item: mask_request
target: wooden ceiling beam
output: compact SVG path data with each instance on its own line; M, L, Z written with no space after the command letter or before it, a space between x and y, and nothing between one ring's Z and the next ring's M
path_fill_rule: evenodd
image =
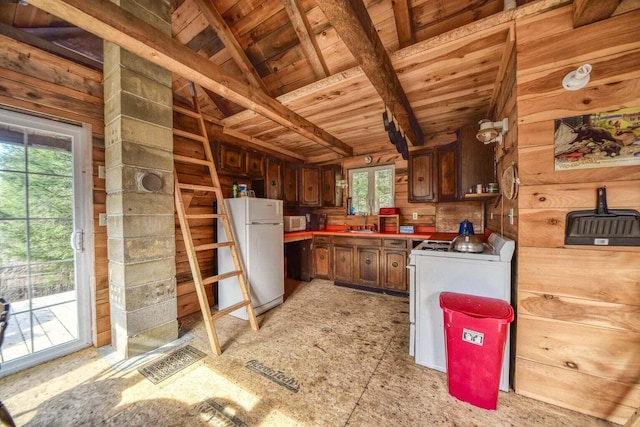
M251 62L240 44L228 25L211 0L194 0L204 17L214 30L226 48L231 56L251 85L262 90L267 94L270 94L269 90Z
M379 37L366 8L361 0L317 0L317 3L353 55L360 66L413 145L423 145L424 136L387 53ZM381 114L380 126L383 126Z
M143 21L111 2L98 0L30 0L30 4L100 37L116 44L141 57L200 85L293 131L341 155L352 156L352 148L283 105L263 92L232 77L219 66L184 46L170 36Z
M400 49L413 44L416 42L413 22L410 11L409 0L395 0L391 3L393 4L394 18L396 24L396 28Z
M329 71L311 27L299 1L301 0L283 0L284 7L289 17L300 42L300 45L317 79L323 79L329 75Z
M623 0L574 0L573 5L573 24L574 28L593 23L610 17L614 12L621 2Z

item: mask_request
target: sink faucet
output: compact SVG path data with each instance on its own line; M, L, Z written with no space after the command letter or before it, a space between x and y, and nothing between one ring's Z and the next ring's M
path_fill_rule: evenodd
M363 229L367 230L366 229L366 222L367 214L365 213L362 214L363 220Z

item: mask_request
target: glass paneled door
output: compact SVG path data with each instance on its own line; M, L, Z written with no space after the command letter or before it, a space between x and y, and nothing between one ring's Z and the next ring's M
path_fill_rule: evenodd
M7 111L0 109L0 296L11 304L9 324L0 352L1 376L77 350L90 344L91 319L90 314L90 274L92 262L92 230L85 225L90 224L91 192L90 135L87 128Z

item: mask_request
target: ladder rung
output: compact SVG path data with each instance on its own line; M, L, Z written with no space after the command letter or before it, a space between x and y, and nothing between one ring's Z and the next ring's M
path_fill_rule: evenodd
M201 245L194 246L195 251L201 251L215 249L223 247L230 247L234 245L234 242L229 241L227 242L219 242Z
M190 214L185 216L187 217L185 218L192 219L211 219L222 218L226 216L225 214Z
M199 141L203 143L208 143L208 139L205 137L201 135L186 131L179 129L173 128L173 131L174 135L175 135L189 139L195 140Z
M194 190L207 191L215 191L220 188L216 187L203 185L179 183L178 186L182 189Z
M212 315L212 320L215 320L224 316L240 308L247 306L252 302L249 301L242 301L238 303L219 311Z
M174 161L184 163L197 164L208 167L211 163L211 161L204 159L199 159L181 155L178 155L174 154Z
M222 280L229 278L238 276L242 274L242 271L236 270L232 271L218 275L205 278L203 278L203 284L207 285L210 284L216 283Z

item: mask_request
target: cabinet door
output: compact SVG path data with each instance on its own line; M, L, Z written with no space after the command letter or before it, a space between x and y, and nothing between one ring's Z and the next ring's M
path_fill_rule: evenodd
M247 172L250 176L261 177L264 175L264 169L263 165L264 161L264 156L261 152L249 151L246 154L246 166Z
M436 175L435 171L437 152L433 149L413 151L409 160L409 202L422 202L435 201L436 197L435 190L435 183Z
M389 250L387 249L383 251L383 258L382 263L383 267L382 280L382 286L387 289L403 292L408 292L406 267L407 263L407 253L403 250Z
M346 247L334 246L333 250L334 270L334 280L344 282L353 282L353 253L354 249L351 247Z
M338 165L329 165L322 168L322 190L321 192L322 206L327 207L342 206L342 188L336 186L336 180L337 176L342 177L341 167Z
M228 172L244 174L246 172L245 169L244 154L243 150L237 147L220 144L220 166L223 172Z
M303 167L301 170L301 182L300 191L301 195L299 204L302 206L320 206L320 194L319 190L320 182L320 169L318 168Z
M439 164L438 185L438 201L448 201L457 200L459 196L458 161L459 152L458 147L458 142L443 146L438 149Z
M379 258L380 250L376 248L359 247L357 250L357 272L356 283L365 285L379 287Z
M463 173L460 174L460 184L459 188L461 197L468 192L473 185L474 189L477 184L481 184L485 186L489 183L496 182L495 169L495 154L496 144L485 144L479 143L475 136L479 127L475 124L461 128L459 132L460 150L460 169Z
M284 188L283 191L283 200L285 205L291 206L297 204L298 188L298 167L293 164L286 164L283 172L284 176L283 183Z
M282 199L282 160L270 157L267 160L267 164L265 180L265 194L268 199Z
M314 264L314 277L327 279L331 279L331 271L330 246L323 244L314 244L313 252Z

